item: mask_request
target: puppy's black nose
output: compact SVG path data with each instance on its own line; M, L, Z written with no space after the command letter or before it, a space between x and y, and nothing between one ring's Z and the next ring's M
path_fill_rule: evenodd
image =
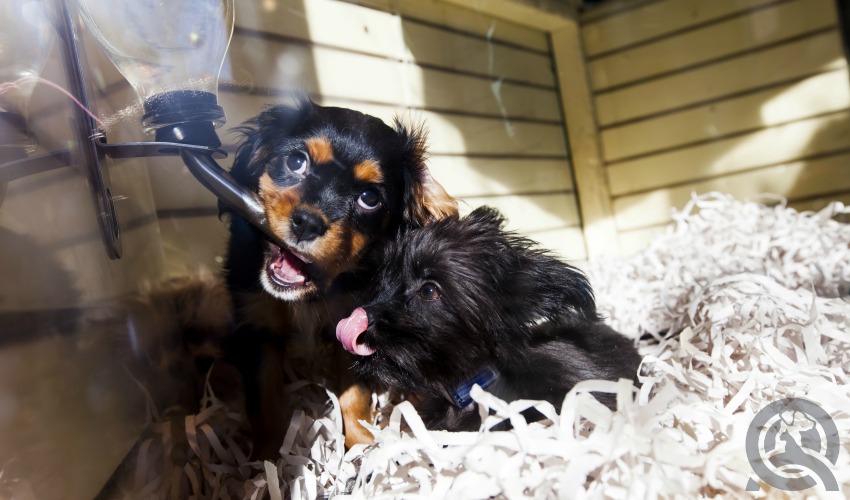
M316 214L310 211L298 208L294 211L290 219L292 229L298 240L299 241L310 241L315 239L324 234L328 228L320 217Z

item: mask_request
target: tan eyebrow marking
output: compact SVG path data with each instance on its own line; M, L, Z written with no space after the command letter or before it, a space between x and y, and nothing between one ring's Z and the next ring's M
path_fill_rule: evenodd
M381 183L384 179L382 171L378 163L373 160L367 160L356 164L353 168L353 172L356 179L364 183L377 184Z
M312 160L313 164L319 164L329 162L334 160L333 149L329 140L325 137L320 136L308 139L305 142L308 152Z

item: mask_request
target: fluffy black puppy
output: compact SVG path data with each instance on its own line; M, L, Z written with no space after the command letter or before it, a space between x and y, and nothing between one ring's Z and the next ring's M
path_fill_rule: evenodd
M629 340L600 322L590 285L583 273L535 247L533 242L503 230L504 219L497 211L484 207L461 219L455 216L407 232L386 248L385 261L376 280L374 295L337 326L337 338L355 357L354 367L358 373L406 393L431 429L474 430L480 425L479 414L467 393L475 382L504 400L528 399L545 400L559 408L567 392L579 381L590 379L635 379L641 358ZM614 403L613 396L600 394L596 396L611 407Z

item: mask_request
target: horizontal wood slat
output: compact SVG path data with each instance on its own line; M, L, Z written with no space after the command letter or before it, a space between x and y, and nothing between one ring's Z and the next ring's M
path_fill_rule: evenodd
M613 165L608 168L611 191L614 196L702 179L775 164L785 163L850 148L850 112L845 111L830 115L809 119L766 129L753 133L728 139L711 142L703 145Z
M850 76L846 67L838 70L817 75L795 83L647 120L604 130L601 135L605 158L608 162L692 143L709 140L732 134L780 124L850 108Z
M557 92L505 82L497 84L488 79L424 68L391 60L344 52L332 49L273 42L250 37L235 36L231 45L229 59L222 77L242 86L288 91L298 89L322 95L399 106L452 110L495 116L506 116L560 122Z
M408 123L424 122L429 132L429 151L436 155L496 155L546 158L567 157L561 125L513 122L497 119L457 116L426 111L406 111L400 107L353 103L343 100L319 97L318 102L325 105L348 107L377 117L390 124L394 116L399 115ZM254 116L268 104L284 100L266 96L255 96L222 91L219 98L228 115L228 127L237 125ZM234 141L235 137L224 136L223 140Z
M653 240L661 235L665 234L668 224L661 224L652 227L621 231L619 234L619 238L621 249L621 256L626 257L631 256L648 247Z
M333 0L286 0L270 12L265 12L250 2L237 2L237 25L256 32L258 37L266 33L304 41L312 44L400 60L409 60L420 64L461 71L497 76L549 86L554 86L554 78L546 55L496 43L477 37L449 31L430 25L413 22L392 14Z
M793 201L788 204L790 207L802 212L803 211L820 211L832 202L837 201L843 203L846 207L850 207L850 189L847 192L824 195L823 197L809 198L802 201Z
M764 5L775 3L776 0L665 0L647 4L597 21L586 23L583 27L583 39L586 53L590 56L620 48L672 33Z
M533 53L480 40L464 38L453 38L443 31L412 23L402 21L402 28L406 49L404 57L419 64L432 65L438 67L499 77L546 86L555 87L556 84L549 54Z
M343 0L349 3L366 6L386 12L397 14L404 18L409 18L440 26L444 28L477 35L484 38L496 40L548 53L548 45L545 32L501 20L496 21L493 17L471 9L466 9L438 0Z
M637 9L651 3L657 2L662 0L608 0L600 3L583 6L580 12L579 17L581 24L586 26L599 21L605 18L610 18L615 16L624 14L629 11Z
M451 195L459 197L468 197L502 195L514 193L532 193L562 191L571 191L573 187L570 175L570 163L566 160L472 158L460 156L431 157L428 162L431 171Z
M780 194L791 200L818 196L820 193L839 192L850 189L850 177L847 173L850 162L850 154L840 154L815 160L797 162L731 175L674 188L660 190L622 197L614 200L614 206L618 228L622 230L636 229L664 223L670 220L671 207L682 207L689 200L692 193L702 193L716 191L730 194L741 199L753 198L764 193Z
M575 196L569 193L560 193L556 194L519 196L500 196L462 200L460 204L461 214L466 214L480 206L490 206L500 211L507 219L507 228L525 233L550 230L579 225L579 219Z
M756 11L747 16L737 17L724 22L712 25L598 59L589 62L588 68L594 90L620 85L734 54L740 54L752 49L822 29L835 26L836 18L834 0L797 0Z
M259 2L235 2L236 14L235 18L236 26L267 33L297 39L313 44L324 45L383 56L398 57L401 49L400 40L400 25L399 18L390 14L334 0L279 0L263 5Z
M608 93L598 95L596 100L599 121L603 126L675 109L709 100L732 95L764 86L840 68L846 67L839 32L831 31L791 43L752 53L730 60Z
M525 0L477 0L473 3L468 0L441 0L447 3L454 4L463 8L468 8L501 19L548 32L562 28L567 24L573 22L571 18L575 13L574 8L562 0L536 0L532 2Z
M533 232L523 235L538 243L540 247L546 250L570 263L574 264L578 261L587 259L587 253L585 247L582 229L578 227L569 227L547 231Z

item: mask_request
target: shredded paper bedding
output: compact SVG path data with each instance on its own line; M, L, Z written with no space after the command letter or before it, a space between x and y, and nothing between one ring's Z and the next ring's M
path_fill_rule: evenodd
M783 205L770 207L714 194L696 197L674 217L674 222L644 251L627 259L593 263L588 270L601 308L612 326L635 340L643 357L639 390L629 382L589 381L577 385L558 409L545 402L519 401L508 404L475 387L472 394L485 418L480 433L428 432L410 403L402 402L385 410L380 425L372 425L376 443L345 451L338 400L321 383L305 381L290 385L287 393L294 412L276 462L250 462L247 425L241 414L228 408L208 389L200 414L185 416L179 434L169 422L158 423L137 450L131 497L282 499L347 498L586 498L734 496L779 497L788 495L757 478L744 449L752 418L766 405L786 397L804 398L820 405L834 421L840 440L838 459L831 468L840 490L829 494L820 482L802 495L850 497L850 259L850 226L833 220L836 215L850 211L838 202L817 213L800 213ZM617 395L617 408L614 412L596 401L589 391L608 391ZM527 424L520 413L532 405L549 419ZM509 418L513 431L486 430ZM390 405L385 395L374 395L377 407ZM186 443L175 443L184 430ZM172 458L179 448L182 460Z

